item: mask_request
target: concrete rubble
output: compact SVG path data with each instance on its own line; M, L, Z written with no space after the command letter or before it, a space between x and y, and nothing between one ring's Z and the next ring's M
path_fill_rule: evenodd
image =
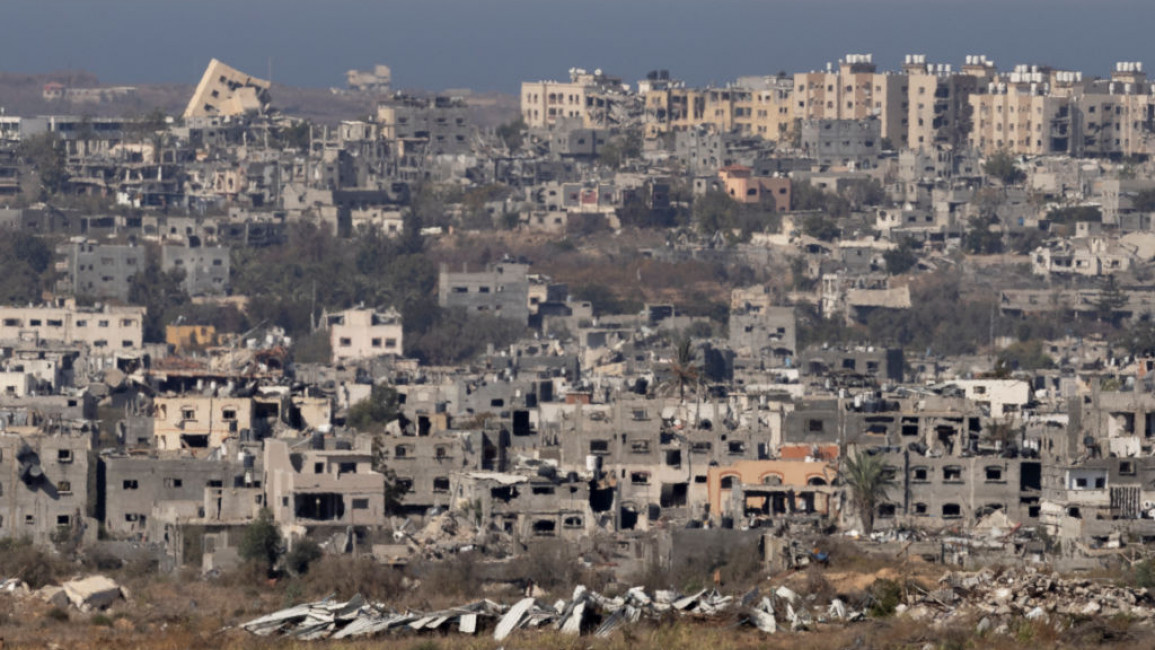
M61 586L70 603L83 612L105 609L119 599L123 598L124 594L120 586L112 579L99 575L95 575L66 582Z
M942 623L969 618L978 618L981 629L991 629L997 622L1018 618L1057 622L1059 618L1070 616L1099 616L1108 617L1120 615L1147 621L1155 619L1155 599L1145 590L1079 578L1064 578L1050 572L1031 567L1000 570L989 567L976 572L949 572L940 579L938 588L930 591L912 590L905 604L899 605L899 614L915 620Z
M766 633L776 633L780 616L794 630L808 629L815 621L814 615L803 606L800 598L790 590L782 588L765 597L755 588L740 598L705 589L686 595L667 590L657 590L651 596L641 587L632 588L622 595L611 597L578 586L570 599L548 604L529 596L508 607L489 600L480 600L458 607L431 612L396 611L384 604L367 602L359 595L346 602L335 602L330 599L291 607L242 624L240 628L259 636L285 636L303 640L355 638L383 634L457 629L460 633L474 635L485 629L492 629L495 641L504 640L518 630L551 628L568 635L590 635L605 638L620 628L644 620L663 623L672 616L705 619L730 616L739 624L751 625ZM850 612L840 600L818 619L822 622L862 620L862 613Z

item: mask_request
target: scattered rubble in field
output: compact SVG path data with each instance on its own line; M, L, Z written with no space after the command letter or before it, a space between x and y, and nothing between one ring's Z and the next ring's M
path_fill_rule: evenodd
M551 628L564 634L606 637L621 627L644 620L659 621L671 616L705 619L730 616L738 623L750 625L766 633L777 632L779 617L793 630L807 629L816 622L862 620L863 613L849 611L844 603L837 600L817 617L805 607L796 593L784 587L765 597L755 588L740 598L705 589L686 595L667 590L657 590L651 595L638 586L619 596L609 597L579 586L575 590L571 599L548 604L529 596L508 607L487 599L436 612L395 611L380 603L368 603L358 595L346 602L323 601L291 607L242 624L241 628L259 636L280 635L306 640L327 638L342 639L389 633L453 630L470 635L492 628L495 640L503 640L517 630Z

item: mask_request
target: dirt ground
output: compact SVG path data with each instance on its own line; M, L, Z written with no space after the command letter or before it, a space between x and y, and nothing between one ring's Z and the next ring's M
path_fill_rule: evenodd
M259 581L230 583L153 576L125 581L131 597L104 612L84 614L74 609L60 610L34 596L0 595L0 648L166 649L315 648L319 650L372 648L428 650L465 648L478 650L560 648L578 650L695 650L718 648L951 648L1099 647L1112 644L1122 647L1143 647L1151 632L1140 632L1119 621L1060 635L1053 630L1026 625L1013 635L995 638L976 636L974 626L943 628L898 619L876 620L846 625L820 625L812 631L766 636L747 626L738 626L736 616L697 621L689 617L662 625L643 623L621 629L608 639L564 637L552 631L521 631L499 645L486 634L468 638L455 634L391 636L355 642L304 642L273 638L260 638L236 628L242 622L309 599L291 584L272 584ZM878 579L912 579L932 585L943 573L943 567L914 561L902 564L806 570L777 576L764 582L764 592L783 584L802 591L817 580L824 581L835 594L860 593Z

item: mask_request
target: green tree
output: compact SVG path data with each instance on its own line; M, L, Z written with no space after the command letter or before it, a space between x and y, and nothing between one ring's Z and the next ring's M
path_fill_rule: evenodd
M1120 311L1126 307L1129 301L1128 297L1116 283L1115 277L1112 273L1107 278L1100 292L1096 302L1096 311L1099 321L1117 324L1121 316Z
M1155 356L1155 322L1147 318L1139 319L1118 335L1115 343L1126 350L1130 355L1148 357Z
M693 218L698 231L704 234L712 234L732 227L737 218L738 210L738 204L723 191L711 191L696 198L693 203Z
M304 537L296 542L284 558L286 568L295 575L300 576L308 572L310 566L324 555L320 546L312 538Z
M684 402L686 385L695 385L700 376L700 369L696 362L696 356L691 339L686 338L681 340L676 344L675 357L671 370L678 388L680 401Z
M899 247L886 251L883 255L886 265L886 269L889 274L898 275L906 272L915 266L918 260L912 240L908 239L903 241Z
M238 546L238 553L242 560L262 566L270 575L282 551L282 539L280 531L273 519L271 511L267 508L262 508L257 517L245 528Z
M189 303L189 298L183 286L184 272L180 270L165 272L161 269L159 248L151 247L147 250L145 267L129 279L129 303L146 307L143 331L144 340L152 342L160 342L165 340L165 326L174 320L179 310Z
M50 131L23 139L17 149L17 155L29 163L37 173L41 184L41 200L46 200L48 196L62 192L70 176L67 169L64 147L56 132Z
M887 498L887 494L893 480L881 456L865 454L860 452L853 456L844 457L840 474L842 482L849 491L851 501L861 520L864 535L872 534L876 507Z
M351 406L346 421L349 426L360 431L380 430L387 424L400 416L400 408L399 395L393 387L383 384L377 384L372 387L370 396Z
M984 173L999 180L1005 185L1012 185L1021 182L1026 179L1026 174L1016 166L1014 157L1007 150L1001 150L987 158L983 166Z
M962 243L965 251L970 254L984 255L1001 253L1003 249L1002 238L990 229L990 220L979 217L973 217L970 221L969 228L964 235Z
M823 241L831 242L837 239L840 234L840 229L836 223L822 214L817 213L806 216L802 224L802 230L805 235L816 238Z

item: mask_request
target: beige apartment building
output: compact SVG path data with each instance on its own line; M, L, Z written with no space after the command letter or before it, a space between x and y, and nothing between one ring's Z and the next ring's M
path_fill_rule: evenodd
M402 356L403 352L403 331L401 314L394 309L381 311L359 307L328 316L325 322L330 331L330 339L332 362L336 364L344 360L368 359L384 355Z
M238 116L262 111L269 101L268 92L271 85L269 81L256 78L229 66L216 59L212 59L205 71L183 114L184 119L200 117L227 116Z
M1078 156L1127 156L1151 153L1150 136L1155 108L1150 84L1140 62L1118 62L1109 80L1098 80L1085 84L1074 84L1069 87L1073 102L1073 116L1078 136L1072 141L1071 152Z
M65 300L52 305L20 307L0 307L0 340L43 341L58 341L66 344L81 343L88 345L94 352L121 350L141 350L143 340L143 319L146 311L145 307L119 306L105 305L99 308L77 307L74 300Z
M971 95L968 100L971 113L972 127L969 137L969 145L987 155L1004 150L1016 155L1034 155L1068 152L1072 134L1069 98L1051 95L1048 91L1050 71L1040 69L1036 66L1018 66L1002 80L989 82L985 93Z
M771 141L781 140L789 131L794 119L792 96L793 80L772 78L745 85L743 80L733 87L697 89L681 87L650 90L644 94L644 136L651 140L661 134L705 127L720 133L735 132L758 136Z
M793 88L795 117L802 119L825 119L858 120L874 117L880 120L882 137L889 140L895 148L907 146L907 76L900 74L878 72L870 54L849 54L838 63L837 69L828 64L827 70L795 74Z
M614 106L623 96L621 79L607 76L597 69L592 74L580 68L570 69L570 82L548 80L522 83L520 104L522 116L526 124L533 129L555 125L560 118L581 118L586 128L605 127L613 122L611 114Z
M994 66L985 56L968 56L961 72L953 71L950 64L927 64L925 55L907 55L902 71L907 76L907 133L904 141L907 148L915 150L926 150L938 145L959 146L965 144L971 126L969 96L985 86L997 76Z
M195 454L197 450L209 450L219 448L229 437L239 437L241 431L253 428L254 402L252 398L222 397L189 394L183 396L155 398L153 405L153 423L157 449L163 450L187 450Z

